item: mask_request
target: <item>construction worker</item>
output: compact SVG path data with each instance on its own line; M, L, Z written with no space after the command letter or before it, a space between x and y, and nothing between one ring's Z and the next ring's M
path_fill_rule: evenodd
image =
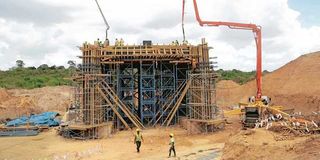
M179 45L179 41L177 39L175 42L175 45Z
M174 157L176 157L175 144L174 136L173 133L170 133L169 138L170 136L169 146L170 144L169 154L168 158L171 157L171 151L173 151L174 155Z
M115 46L119 46L120 44L119 40L116 38L115 42Z
M98 41L94 41L94 45L97 45L98 47L99 43L99 39L96 40Z
M103 46L102 45L102 41L98 40L100 39L98 37L97 42L99 47Z
M196 61L197 60L193 58L192 61L192 69L195 70L197 65Z
M183 45L188 45L189 44L187 40L183 40Z
M136 148L138 153L140 152L141 143L143 140L142 133L141 135L140 129L136 129L136 132L134 142L136 144Z
M104 42L103 46L105 47L109 46L109 40L107 38Z
M124 41L121 37L120 42L120 46L124 46Z

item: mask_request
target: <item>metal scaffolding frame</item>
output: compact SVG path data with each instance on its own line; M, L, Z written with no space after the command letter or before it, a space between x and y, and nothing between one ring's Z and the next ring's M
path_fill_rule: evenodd
M217 115L218 109L216 105L216 96L215 85L217 77L217 74L208 66L204 66L206 67L199 67L199 70L196 71L188 74L190 81L191 79L191 84L188 91L187 101L188 117L189 119L206 120L210 120L215 119ZM204 64L199 64L202 65Z
M75 96L75 103L78 115L76 117L77 120L65 127L64 133L65 137L98 138L101 136L100 130L108 123L112 123L115 129L130 129L133 127L141 128L152 125L169 125L179 123L179 117L187 117L191 119L211 120L215 118L216 108L215 100L210 98L215 91L214 88L215 77L212 69L203 66L209 63L209 56L207 43L203 40L201 44L197 45L184 44L160 45L103 45L98 40L93 44L84 43L81 49L83 55L79 56L82 60L82 64L77 75L74 79L78 85ZM200 98L197 96L204 96Z
M157 112L158 112L165 115L160 119L160 122L163 122L163 117L167 116L167 113L165 113L163 108L162 108L171 97L174 93L176 90L176 77L175 75L176 71L175 69L176 65L166 62L160 62L159 67L158 77L155 79L159 80L157 82L157 89L158 87L157 94L158 92L157 97L158 101L157 102ZM155 119L156 115L154 118Z
M142 61L140 61L140 72L139 91L140 114L140 118L142 121L142 123L148 123L154 116L156 112L156 91L155 80L156 82L155 75L155 65L154 61L150 62Z

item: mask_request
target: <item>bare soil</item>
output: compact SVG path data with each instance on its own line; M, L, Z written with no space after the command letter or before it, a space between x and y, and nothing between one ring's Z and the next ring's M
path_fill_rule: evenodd
M205 159L216 160L220 159L227 160L254 160L258 159L267 160L297 160L301 159L308 160L317 160L320 155L320 135L300 137L293 137L279 141L274 138L282 135L266 130L263 128L258 129L242 130L238 117L231 117L229 120L230 124L223 130L208 134L188 135L185 130L178 127L168 128L150 128L142 131L144 139L140 153L137 153L133 141L133 134L129 131L121 131L109 137L103 139L82 141L82 140L65 139L55 134L54 128L37 136L27 137L10 137L0 138L1 143L0 148L0 159L54 159L58 160L67 159L84 159L97 160L112 159L126 160L130 159L139 160L159 160L168 159L169 140L168 133L174 133L176 142L177 157L169 159L192 160Z
M72 99L72 88L68 86L59 86L57 87L46 87L33 89L29 90L23 89L12 89L8 90L4 89L0 89L0 120L8 118L15 118L22 115L27 115L31 113L39 113L45 111L56 111L62 114L70 104L70 100Z
M303 55L271 73L263 76L263 87L263 95L271 97L273 105L281 105L289 109L294 108L296 112L311 113L311 111L320 111L320 52L317 52ZM243 85L239 85L232 81L220 81L217 85L217 95L218 103L222 108L227 109L238 104L238 102L247 102L248 96L254 96L256 91L256 84L255 79Z

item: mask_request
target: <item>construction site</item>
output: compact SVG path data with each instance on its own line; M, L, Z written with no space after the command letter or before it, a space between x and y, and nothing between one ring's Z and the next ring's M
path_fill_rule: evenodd
M185 8L185 0L182 0L181 22L183 37L181 41L175 40L166 44L158 44L149 39L143 41L139 44L125 44L123 40L109 37L108 32L110 27L101 5L95 0L95 4L104 21L106 28L105 39L82 43L79 47L79 58L81 62L70 78L73 82L72 86L45 87L30 90L12 89L0 89L0 119L3 123L0 127L0 159L52 159L56 160L75 159L149 159L234 160L238 159L295 160L301 159L316 160L320 157L320 52L308 53L265 75L262 74L262 27L257 24L202 20L199 11L196 0L192 0L195 17L194 24L198 22L199 26L213 28L223 26L233 30L252 30L256 51L252 56L256 59L255 79L241 85L229 80L220 80L217 71L217 57L208 54L213 49L203 37L197 45L186 41L184 24ZM176 157L167 157L169 136L175 137ZM141 150L136 153L136 138L141 132L143 136ZM47 125L41 125L42 118L47 115L51 118ZM14 119L28 114L32 115L22 123L23 118ZM14 121L7 121L8 117Z
M61 130L63 136L72 138L91 139L100 137L99 130L107 126L118 130L136 128L144 129L144 128L157 125L166 126L177 124L180 121L179 117L183 117L190 123L201 123L200 131L213 131L215 126L211 122L219 117L219 111L216 105L215 94L215 83L217 75L214 72L209 60L207 43L203 39L202 43L196 46L186 44L180 45L152 45L150 41L144 41L144 44L139 46L131 45L120 46L102 45L97 41L93 44L84 44L81 48L82 54L81 58L83 63L79 72L75 77L78 87L75 88L75 98L72 110L69 112L74 114L75 119Z

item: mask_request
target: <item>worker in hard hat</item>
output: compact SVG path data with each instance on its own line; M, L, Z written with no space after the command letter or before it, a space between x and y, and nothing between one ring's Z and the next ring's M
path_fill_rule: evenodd
M188 45L189 44L187 40L183 40L183 45Z
M119 42L120 44L120 46L124 46L124 40L121 38Z
M115 46L119 46L120 44L119 40L116 38L115 42Z
M140 129L136 129L136 132L134 142L136 144L136 148L138 153L140 152L141 143L143 140L143 139Z
M109 42L110 44L109 39L106 39L104 42L103 47L105 47L109 46Z
M176 45L179 45L179 41L177 39L175 42Z
M170 144L169 155L168 157L171 157L171 151L173 151L174 155L174 157L176 157L175 144L174 136L173 133L170 133L169 138L170 136L169 146Z

